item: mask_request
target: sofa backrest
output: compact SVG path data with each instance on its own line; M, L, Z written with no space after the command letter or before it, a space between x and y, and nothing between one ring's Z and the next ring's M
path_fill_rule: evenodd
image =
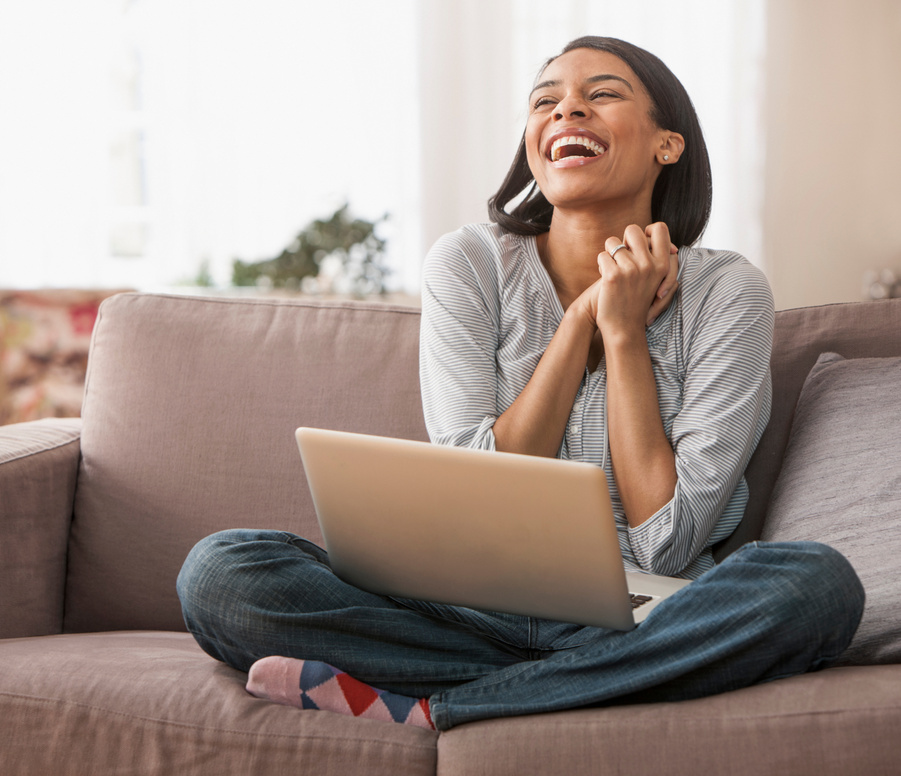
M307 425L425 440L418 380L419 310L364 303L320 303L307 301L214 299L128 293L108 299L101 308L92 343L83 410L82 453L69 554L65 630L183 629L174 580L189 549L202 537L224 528L255 527L286 529L317 541L321 539L293 437L296 426ZM797 309L777 313L773 359L774 399L770 424L747 471L751 497L742 525L716 551L720 557L759 535L788 439L794 407L806 375L822 351L835 351L848 358L901 355L901 299Z
M92 342L83 409L82 450L69 555L64 629L68 631L131 629L184 629L174 583L186 553L201 538L222 528L267 527L295 532L317 542L320 538L293 433L301 424L426 440L418 383L418 310L374 304L327 303L124 294L108 299L101 307Z

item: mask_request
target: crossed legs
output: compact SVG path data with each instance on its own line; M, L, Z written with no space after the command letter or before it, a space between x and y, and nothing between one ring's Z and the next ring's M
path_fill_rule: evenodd
M187 559L177 582L186 624L205 651L244 672L263 657L278 656L334 666L360 682L413 700L428 699L426 713L440 730L483 718L560 710L607 703L686 699L713 694L830 665L851 641L863 609L863 590L850 564L834 550L816 543L749 544L657 608L638 628L626 633L456 607L394 599L369 593L342 582L331 571L326 553L315 545L285 532L238 530L218 533L198 543Z

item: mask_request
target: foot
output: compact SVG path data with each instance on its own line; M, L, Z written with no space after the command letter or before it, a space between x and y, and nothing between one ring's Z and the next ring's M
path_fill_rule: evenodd
M256 697L303 709L321 709L375 720L399 722L433 730L427 699L417 699L376 689L323 662L274 656L261 659L251 666L246 687L247 691Z

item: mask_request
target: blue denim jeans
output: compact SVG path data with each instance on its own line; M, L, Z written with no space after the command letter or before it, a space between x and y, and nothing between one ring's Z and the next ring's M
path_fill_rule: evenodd
M864 591L848 560L829 547L810 542L748 544L660 605L635 630L624 632L376 595L347 584L332 573L325 550L294 535L277 531L231 530L204 539L190 553L179 576L178 590L187 627L207 653L244 672L260 657L279 655L324 661L373 686L414 697L428 697L433 721L440 730L475 720L608 704L691 699L825 667L837 659L852 639L863 611Z

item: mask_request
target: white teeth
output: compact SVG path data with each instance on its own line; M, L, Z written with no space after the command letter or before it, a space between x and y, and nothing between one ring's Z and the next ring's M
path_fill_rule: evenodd
M606 150L604 146L589 138L582 136L566 136L557 139L552 145L550 154L552 162L560 160L560 149L565 146L570 145L581 145L589 149L597 156L602 155Z

